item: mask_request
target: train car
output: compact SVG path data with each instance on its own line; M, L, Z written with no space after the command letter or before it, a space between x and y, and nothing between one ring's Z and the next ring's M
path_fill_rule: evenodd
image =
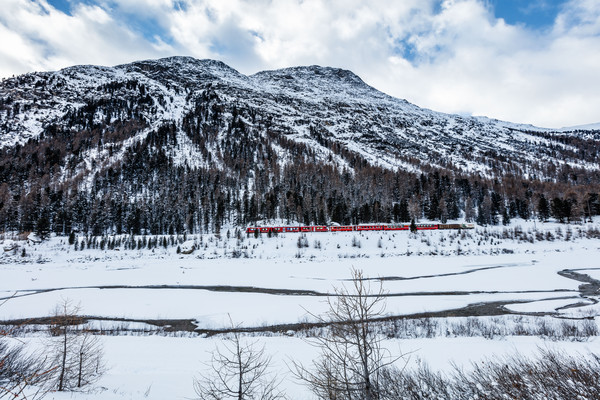
M268 233L270 232L272 228L270 227L260 227L258 228L260 233Z
M396 231L409 230L410 226L405 224L386 224L388 225L384 225L383 228L386 231Z
M311 226L303 226L301 227L300 228L300 232L313 232L313 228L315 227Z
M331 226L330 229L331 232L338 232L353 231L355 227L351 225L349 226Z
M378 231L383 230L383 225L377 224L375 225L360 225L356 226L356 231Z
M474 224L467 224L464 223L460 224L441 224L437 225L440 227L437 229L474 229Z
M417 230L437 230L438 228L438 224L416 224Z
M249 227L246 229L246 233L249 233L247 234L258 232L258 228L256 227Z
M439 224L438 227L438 229L461 229L462 225L463 224Z
M327 232L329 231L329 227L325 226L312 226L314 232Z
M284 226L284 231L287 232L300 232L300 227L298 226L286 226L285 228Z

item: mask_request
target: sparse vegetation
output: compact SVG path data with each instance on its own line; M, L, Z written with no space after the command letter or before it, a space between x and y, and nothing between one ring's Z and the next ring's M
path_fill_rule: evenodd
M515 399L591 400L597 399L600 392L600 357L594 354L576 357L555 351L539 349L537 356L530 358L518 354L511 357L487 359L473 364L470 369L455 368L454 373L449 375L432 371L425 365L416 370L385 370L383 379L385 391L380 399L404 399L411 400L434 399L446 399L461 400L484 399L496 400Z
M200 400L224 400L228 399L247 400L270 400L285 399L285 395L279 388L279 382L274 374L270 369L271 358L266 354L264 346L259 346L256 341L250 342L244 341L239 332L233 332L227 336L220 346L212 352L211 359L207 366L207 371L194 380L195 391Z
M306 234L300 234L300 236L298 236L297 243L298 250L299 249L307 248L309 247L309 243Z
M379 399L383 389L381 379L383 371L399 359L382 346L383 338L373 329L374 319L382 316L385 308L385 298L382 286L376 289L371 287L369 281L364 279L362 272L358 270L352 270L352 282L350 287L335 288L335 296L328 298L328 310L325 315L315 316L319 322L330 326L325 334L308 339L311 344L320 350L320 356L309 366L294 362L294 372L297 377L305 382L314 394L320 399L374 400Z
M98 380L104 372L103 351L99 338L90 331L79 327L83 322L82 317L78 315L81 309L73 304L66 298L56 308L50 328L51 339L48 350L50 356L48 365L55 369L49 377L49 382L51 389L59 391L72 391L81 390L86 386Z

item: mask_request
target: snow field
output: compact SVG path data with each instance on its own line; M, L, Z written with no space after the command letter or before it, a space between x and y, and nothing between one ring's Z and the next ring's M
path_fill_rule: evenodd
M451 371L451 361L466 368L485 359L519 354L534 355L538 347L559 349L571 354L600 353L600 338L576 338L513 336L521 324L535 334L538 324L547 324L560 334L562 322L579 323L565 318L593 318L600 314L596 295L581 296L580 281L557 274L566 269L600 280L599 241L578 233L598 223L570 227L519 221L510 227L481 228L462 234L452 231L410 233L316 233L305 235L309 246L298 248L298 235L235 239L232 228L230 238L207 235L186 237L198 245L191 255L176 254L177 244L153 249L102 250L93 248L75 251L63 238L53 238L37 246L19 242L20 249L0 254L0 298L14 297L0 307L0 320L50 316L56 304L64 298L81 305L83 315L116 320L90 320L89 327L124 330L117 336L102 336L109 369L90 393L50 393L49 399L193 399L193 378L205 369L211 352L223 339L222 335L205 337L189 332L165 333L150 323L154 319L189 319L201 329L229 328L231 318L235 324L252 327L309 321L326 310L326 296L342 284L349 284L350 268L362 269L375 289L381 281L388 295L386 313L395 316L451 310L491 302L503 302L505 309L521 313L548 313L547 318L508 316L465 318L435 318L431 320L432 334L426 332L429 322L398 322L398 338L384 341L394 355L406 354L409 369L427 362L433 370ZM303 332L288 332L294 336L266 333L243 338L263 345L273 358L273 370L281 377L284 390L294 399L310 399L310 393L289 374L290 359L309 364L318 353L302 339ZM536 231L551 232L556 240L531 240L513 239L505 232L518 226L535 238ZM44 333L36 332L17 338L35 347L43 345ZM142 334L134 330L143 328L151 333ZM239 249L240 259L232 256Z
M169 399L178 400L194 398L193 381L205 368L210 359L210 352L223 341L223 337L199 338L182 338L145 336L141 337L103 337L103 344L109 369L90 393L52 393L46 398L57 400L75 399L80 400L96 399L103 400L142 399L160 400ZM385 345L393 356L405 355L398 362L398 367L416 368L420 365L427 364L435 371L452 372L452 363L469 370L472 363L482 362L487 358L498 358L519 354L533 357L539 348L554 349L572 354L583 354L600 351L598 339L586 343L568 342L549 342L533 337L510 337L503 340L489 340L481 338L450 338L395 340L386 341ZM290 373L291 359L308 366L318 354L317 350L302 339L290 337L263 337L245 339L251 341L258 340L258 346L264 345L266 353L273 357L271 369L282 381L282 387L291 399L313 399L311 393ZM33 345L39 345L40 338L29 338L28 342Z
M80 304L84 315L142 320L185 319L194 320L197 327L205 329L220 329L229 327L229 316L237 324L246 327L256 327L290 323L315 321L311 314L322 315L327 309L326 297L274 295L251 293L226 293L201 290L170 289L67 289L14 298L0 309L0 319L7 320L50 316L56 304L60 303L62 299L69 299L75 304ZM387 299L386 313L390 315L406 315L457 309L476 303L504 301L534 301L551 297L563 297L564 293L527 293L523 294L505 293L483 295L466 295L446 296L442 295L420 296L395 296ZM578 300L560 300L560 305L574 303ZM536 310L537 302L532 304L530 308ZM510 307L523 306L519 304Z
M506 301L508 309L521 312L552 312L556 309L571 316L581 309L561 308L573 304L593 302L580 297L580 281L559 275L559 271L573 269L593 277L599 275L598 242L572 233L587 227L567 227L549 223L545 231L571 230L572 240L539 241L534 244L513 239L492 239L507 228L482 228L461 234L455 231L430 231L412 235L406 232L390 233L383 232L313 233L305 236L310 247L298 246L300 235L290 234L271 237L218 238L212 235L188 237L187 241L196 241L198 250L189 255L175 254L176 243L165 248L115 251L90 248L76 251L62 238L53 238L39 245L21 244L28 256L21 258L21 248L1 255L0 297L14 296L0 311L0 319L12 319L48 316L61 299L68 298L81 305L86 315L111 318L148 319L191 319L201 328L216 329L228 326L229 316L244 326L259 326L306 321L325 310L325 296L347 281L351 268L362 269L376 287L382 279L383 288L388 293L387 310L388 315L401 315L457 309L473 304ZM431 247L433 242L445 244L451 241L460 242L465 256L424 255L380 255L393 247L401 254L408 248ZM477 254L486 235L497 249L506 249L492 254ZM236 248L252 252L248 258L233 258L226 256ZM590 304L585 313L596 315L596 307ZM343 252L357 255L353 258L338 257Z

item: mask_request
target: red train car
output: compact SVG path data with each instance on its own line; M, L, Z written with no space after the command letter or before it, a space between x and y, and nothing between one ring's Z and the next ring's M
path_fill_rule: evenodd
M384 225L384 230L387 231L397 231L408 230L410 229L410 225L400 224L390 224L388 225Z
M349 226L331 226L330 229L331 232L340 232L349 231L353 231L355 227L351 225Z
M360 225L356 226L356 231L376 231L383 230L383 225L377 225Z

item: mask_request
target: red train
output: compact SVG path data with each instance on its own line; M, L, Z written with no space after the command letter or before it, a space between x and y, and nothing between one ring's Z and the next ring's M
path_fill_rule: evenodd
M363 224L359 225L347 225L343 226L339 225L323 226L324 225L304 226L270 226L248 227L246 230L247 233L283 233L290 232L294 233L311 232L337 232L360 231L406 231L410 230L410 224ZM473 229L475 224L463 224L416 224L417 230L459 229Z

